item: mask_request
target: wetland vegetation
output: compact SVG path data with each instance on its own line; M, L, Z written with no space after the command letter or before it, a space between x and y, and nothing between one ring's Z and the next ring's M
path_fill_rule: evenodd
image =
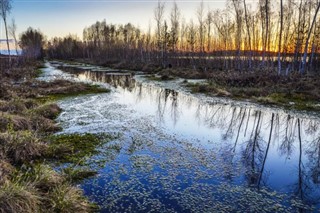
M70 212L74 211L85 212L96 210L96 206L92 204L83 196L83 192L74 184L84 178L96 174L95 171L73 166L68 167L57 171L57 164L68 163L79 164L81 159L97 153L96 148L104 141L108 141L107 136L103 138L94 134L76 134L53 136L52 134L62 130L55 120L63 110L54 102L70 96L93 93L109 92L109 90L82 83L78 83L62 80L57 80L49 82L37 81L33 77L39 75L39 62L29 65L23 64L19 67L12 67L11 70L17 70L17 73L12 72L8 75L4 75L1 79L0 110L0 154L1 158L0 169L1 180L0 185L0 212ZM19 81L24 78L29 80ZM83 144L91 145L89 147Z
M225 9L211 9L200 0L195 12L196 20L185 20L177 2L173 1L170 9L166 15L167 4L159 0L155 3L153 12L154 24L146 30L131 23L123 24L110 23L105 20L84 27L82 39L71 35L49 39L38 29L29 28L17 38L15 21L7 23L13 0L0 0L0 15L4 24L7 55L0 54L0 212L12 213L55 212L277 212L317 212L320 208L320 60L320 37L319 0L291 0L269 1L227 0ZM15 56L10 48L10 42L15 44Z

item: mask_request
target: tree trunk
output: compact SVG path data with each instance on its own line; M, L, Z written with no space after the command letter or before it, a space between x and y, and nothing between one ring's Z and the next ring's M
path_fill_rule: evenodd
M303 56L302 65L300 70L300 74L304 74L306 63L306 61L308 49L309 42L313 28L313 27L315 24L318 12L319 12L320 4L320 3L318 3L313 19L311 26L309 30L307 38L305 44L304 54Z
M252 54L251 39L249 24L247 10L246 2L245 0L243 1L244 5L245 17L247 32L248 36L249 50L249 69L251 69L252 63Z
M278 54L278 75L281 75L281 49L282 39L283 23L283 0L280 0L280 32L279 39Z
M9 68L11 65L10 66L11 63L11 59L10 50L9 41L8 34L7 21L5 17L3 17L3 19L5 26L6 40L8 52L9 60L8 58L9 62Z

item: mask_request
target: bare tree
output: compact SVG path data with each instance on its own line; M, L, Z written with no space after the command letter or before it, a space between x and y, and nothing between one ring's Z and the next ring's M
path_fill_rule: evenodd
M179 27L180 11L178 7L176 2L174 0L174 4L170 15L171 27L171 36L172 42L173 52L175 52L178 39L179 31Z
M9 24L9 28L8 31L9 29L9 34L11 35L14 40L15 44L16 55L20 54L18 52L18 41L16 35L16 33L17 27L14 19L12 19L12 21L10 25Z
M201 2L198 9L197 10L197 15L199 26L199 38L200 52L204 53L204 35L205 27L204 22L205 24L204 15L204 4L202 0Z
M241 70L241 60L240 53L242 38L242 18L243 10L241 7L242 3L241 0L232 0L232 4L234 8L236 17L236 29L235 40L237 52L237 69L240 70Z
M244 8L245 15L245 19L247 34L248 38L249 54L249 69L251 69L252 63L252 49L251 40L250 25L249 21L247 8L246 1L247 0L243 0Z
M211 26L213 22L213 15L212 10L211 12L209 8L207 15L206 23L207 29L207 51L210 52L211 50Z
M320 2L318 1L312 23L308 31L308 34L305 44L303 59L302 64L300 71L301 74L303 74L305 70L306 62L307 55L309 42L312 31L316 21L320 6Z
M270 20L269 19L269 11L270 13L269 6L269 0L259 0L260 11L261 17L262 36L263 47L262 60L262 66L266 65L265 64L265 60L268 43L269 27Z
M281 58L280 60L281 55L281 51L282 39L283 23L283 0L280 0L280 25L279 36L278 53L278 75L282 74L281 73Z
M10 60L10 50L8 34L7 19L8 14L11 12L11 8L12 8L11 4L11 0L0 0L0 16L2 17L5 27L6 38L7 42L7 46L9 57L9 62Z
M154 18L156 22L156 36L158 51L160 50L161 52L162 64L163 62L163 45L161 39L162 23L164 15L164 12L165 4L159 0L157 5L155 9L154 10Z

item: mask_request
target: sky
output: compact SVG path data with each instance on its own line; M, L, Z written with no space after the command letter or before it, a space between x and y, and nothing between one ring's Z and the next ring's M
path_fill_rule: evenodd
M82 32L84 28L93 24L97 21L101 21L105 19L107 23L120 24L125 24L129 22L146 30L149 24L154 25L154 9L157 4L157 0L13 0L11 13L8 18L9 24L14 17L17 27L17 34L18 36L29 27L38 29L49 39L56 37L63 37L71 34L76 35L82 40ZM176 0L177 4L181 11L181 15L188 21L192 18L195 19L196 11L200 4L201 0ZM226 0L203 0L204 4L206 10L211 9L225 8ZM173 4L173 0L165 1L165 18L169 20L169 14ZM5 38L3 22L1 22L0 31L0 40Z

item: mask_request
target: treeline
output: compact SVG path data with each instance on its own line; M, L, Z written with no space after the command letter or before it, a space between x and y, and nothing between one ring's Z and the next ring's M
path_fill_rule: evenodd
M246 0L228 0L225 10L209 10L202 1L196 10L196 20L186 21L183 17L176 1L169 12L169 17L165 17L166 4L159 1L154 10L154 26L149 26L148 30L143 30L129 23L125 25L110 24L105 21L97 22L83 30L83 40L70 36L63 38L54 38L48 43L47 52L49 57L61 59L83 58L103 64L126 62L141 64L153 64L164 67L187 67L195 69L201 69L205 71L220 70L255 71L273 71L284 76L292 72L307 73L305 72L319 73L320 29L320 20L318 16L320 1L316 0L282 0L276 1L262 0L246 2Z

